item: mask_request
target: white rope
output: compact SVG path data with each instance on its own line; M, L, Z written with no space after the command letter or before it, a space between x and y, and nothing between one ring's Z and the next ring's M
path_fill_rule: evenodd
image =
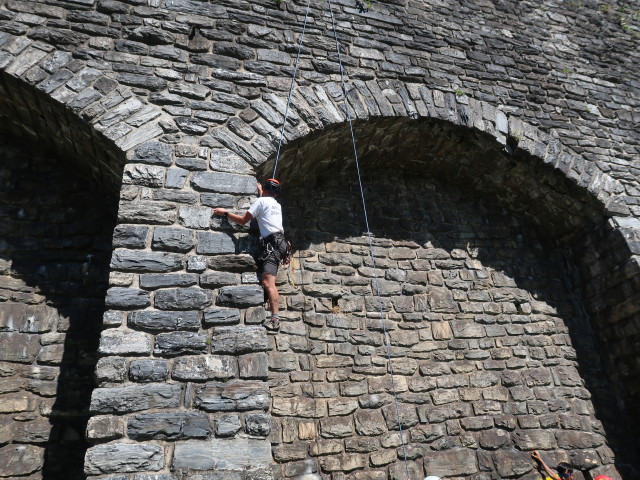
M289 108L291 102L292 94L298 69L299 59L302 47L307 24L308 16L310 8L310 0L308 0L306 10L302 33L300 39L292 78L283 122L275 161L272 178L276 178L276 173L283 140L284 132L288 116Z
M391 381L396 412L405 465L406 476L408 480L410 479L405 442L404 441L397 394L395 386L395 380L391 358L389 342L384 315L376 266L373 252L372 235L370 230L365 199L362 182L357 151L356 141L351 118L348 108L347 97L347 91L344 76L344 71L341 56L340 45L337 36L332 4L331 0L328 0L333 30L339 61L341 81L344 98L344 109L350 129L354 153L356 167L364 214L365 223L369 246L371 260L374 272L374 280L375 288L378 300L380 316L383 327L383 331Z

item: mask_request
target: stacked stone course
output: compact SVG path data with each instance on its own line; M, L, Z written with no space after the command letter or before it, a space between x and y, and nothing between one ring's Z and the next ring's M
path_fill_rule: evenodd
M85 474L115 479L260 478L283 477L403 477L381 332L360 215L353 207L340 219L346 190L332 189L313 206L305 199L328 171L347 176L351 155L335 44L326 5L313 4L285 138L280 176L290 188L291 230L304 261L298 291L281 284L287 320L279 337L268 337L258 324L264 319L263 298L254 273L255 238L210 216L212 206L244 211L255 194L255 180L269 175L282 124L295 51L305 11L303 2L285 1L279 10L272 0L207 2L196 0L0 0L0 128L48 149L113 192L122 185L98 362L87 437L95 444L86 454ZM392 219L379 205L372 217L383 304L389 326L412 478L449 465L451 474L469 478L534 476L526 451L537 447L616 476L613 454L604 443L605 434L620 459L626 432L602 397L611 386L601 375L604 369L617 386L616 397L632 405L637 396L638 204L637 19L614 2L609 10L590 2L429 2L402 0L375 3L368 11L347 0L333 2L348 80L348 106L365 138L363 158L370 173L385 172L389 166L431 179L424 187L446 205L459 194L440 185L448 181L486 201L489 210L514 215L497 221L485 212L458 214L458 203L442 210L423 203L415 213L406 197L420 198L416 184L402 177L397 188L368 178L404 215ZM490 244L527 249L532 224L569 251L553 253L569 266L539 268L540 250L487 265L472 252ZM6 435L0 444L20 465L32 463ZM449 233L457 242L435 247L424 235ZM598 332L608 362L600 363L587 315ZM569 296L555 305L553 287ZM35 352L38 339L18 338ZM486 220L489 233L475 223L476 215ZM8 471L6 476L30 476L32 472ZM521 239L512 222L528 233Z

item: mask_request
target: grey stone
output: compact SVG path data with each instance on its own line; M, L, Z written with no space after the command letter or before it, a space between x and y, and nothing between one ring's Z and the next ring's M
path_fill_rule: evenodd
M98 388L93 391L91 400L90 411L97 413L126 413L159 408L177 408L180 404L180 396L181 390L180 386L171 384L159 384L151 384L116 387Z
M42 469L44 462L44 457L45 449L34 445L16 444L12 444L0 448L0 458L4 460L0 464L0 476L5 477L20 476L29 475Z
M218 288L224 286L234 285L238 283L236 275L232 273L228 272L208 272L200 275L200 286L208 288Z
M191 181L192 186L198 190L217 193L227 193L251 195L256 194L256 179L251 176L226 173L212 172L201 172L194 175Z
M138 200L134 202L122 202L118 211L118 219L120 223L144 224L153 225L164 225L173 224L177 218L177 213L175 205L171 203L151 201Z
M152 248L158 250L165 250L175 252L185 252L191 249L194 245L193 233L191 230L184 228L160 227L155 227L152 242Z
M177 274L146 274L140 275L139 282L141 288L150 289L173 287L188 287L197 284L197 276L193 274L175 273Z
M145 248L146 244L146 238L149 231L149 227L136 225L119 225L114 229L113 240L113 248L136 248L138 249Z
M167 166L171 165L173 152L171 146L164 143L156 142L149 142L135 149L132 159L132 161L139 163L145 163L153 165L162 165Z
M245 417L245 432L250 435L259 436L263 436L265 437L270 434L271 430L271 421L269 415L265 414L250 414Z
M0 350L0 360L5 361L23 363L29 364L34 362L40 349L40 340L39 336L12 332L0 332L0 342L3 346Z
M215 427L216 435L220 437L225 437L234 436L242 427L240 419L237 415L224 415L216 419L215 423Z
M148 440L152 439L163 440L176 440L183 439L204 438L208 437L211 431L207 415L197 412L173 412L171 413L163 413L141 414L135 415L129 418L127 428L128 437L135 440Z
M180 207L179 212L179 220L182 225L188 228L199 229L205 229L209 228L211 220L212 212L210 208L193 206L188 207ZM200 243L200 236L202 232L198 232L198 248Z
M126 359L117 357L103 357L98 360L95 371L96 379L100 382L123 382L126 377Z
M88 475L93 475L128 472L151 471L157 471L164 467L164 461L163 448L158 445L143 445L110 443L112 444L99 445L89 448L86 454L84 472Z
M168 363L166 360L144 359L137 360L132 360L129 369L129 377L132 381L140 383L159 382L166 380L168 373Z
M156 340L154 351L154 355L163 355L174 356L183 354L204 352L207 348L207 336L194 332L171 332L169 333L161 333L155 336Z
M253 381L233 381L226 383L210 382L196 389L194 400L194 405L200 409L210 412L227 411L266 410L269 405L269 394L267 384L263 382Z
M190 330L198 330L200 326L200 314L196 311L177 311L173 312L159 311L138 311L136 312L131 312L128 317L127 324L132 327L148 330L157 331Z
M229 286L220 288L218 295L216 299L216 304L221 306L238 307L244 307L257 306L264 303L264 293L262 287L251 285L249 286Z
M210 232L197 232L196 253L206 255L231 254L235 253L236 249L234 241L232 236L226 233Z
M123 309L144 308L150 305L150 298L148 293L142 290L131 288L112 287L108 289L105 301L105 304L108 308Z
M197 255L195 256L190 256L187 261L187 271L198 272L203 272L207 267L207 258L203 256ZM207 285L202 284L202 286L207 287Z
M115 440L124 436L124 419L120 417L116 417L108 415L102 416L94 416L89 419L86 430L86 434L88 439L96 441L97 440L103 441Z
M123 331L116 329L108 329L103 331L100 339L99 352L103 354L112 355L141 354L150 354L151 350L151 337L147 334L140 332Z
M232 327L220 327L213 329L211 344L211 353L218 353L236 354L263 351L267 350L268 341L265 329L261 327L252 327L234 326Z
M239 377L243 379L266 379L268 376L268 358L266 353L262 352L258 352L245 355L238 356Z
M192 356L182 357L174 361L172 373L172 378L177 380L186 381L225 380L237 377L238 373L238 369L235 358L228 356L204 355Z
M475 451L469 449L457 448L449 450L430 452L424 459L424 465L425 471L431 475L442 476L454 476L471 475L478 472L478 466Z
M112 256L111 267L119 270L137 272L165 272L174 271L182 268L182 256L177 254L160 252L144 252L133 250L116 250Z
M157 290L154 302L155 307L164 310L174 310L203 309L211 304L210 292L199 288L178 288L174 289Z
M178 189L183 188L186 183L189 171L185 169L181 168L171 168L167 170L165 182L164 186L167 188Z
M126 184L150 187L159 187L163 185L165 176L166 169L160 166L147 165L143 164L126 164L123 174L123 183Z
M240 311L237 309L228 309L212 308L204 311L203 324L207 327L237 324L240 322Z
M245 438L221 439L213 438L207 441L193 441L177 442L173 459L172 468L177 469L188 468L196 470L219 470L242 471L258 467L269 467L272 461L270 443L264 440Z

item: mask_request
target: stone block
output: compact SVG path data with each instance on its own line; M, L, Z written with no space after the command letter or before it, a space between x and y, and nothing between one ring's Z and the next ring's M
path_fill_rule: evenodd
M126 310L127 309L144 308L150 305L150 297L148 292L134 288L112 287L107 290L107 294L105 300L105 306L109 308Z
M137 360L132 360L129 369L129 377L132 381L140 383L159 382L166 380L168 373L168 363L166 360L144 359Z
M271 413L274 415L279 416L311 418L322 418L326 415L327 409L325 400L300 397L290 398L282 398L274 397L272 404Z
M227 437L234 436L242 427L240 419L238 415L224 415L216 419L215 423L215 427L216 435L220 437Z
M210 305L211 301L211 295L209 291L193 287L195 288L181 288L161 290L157 291L155 295L154 302L155 307L162 310L188 310L193 309L198 310L203 309Z
M269 393L267 384L263 382L253 381L234 381L225 383L210 382L196 389L194 400L194 405L203 410L211 412L224 411L265 410L269 407Z
M236 251L236 247L232 235L226 233L216 232L197 232L196 254L209 255L234 254ZM207 228L209 225L207 220L207 222Z
M534 465L531 461L530 452L517 452L501 451L499 450L493 454L493 462L498 474L501 478L518 477L522 476L534 470Z
M206 441L196 441L176 442L172 465L172 469L213 470L237 470L241 471L258 467L267 467L271 465L272 459L270 441L246 438L226 439L222 438L213 438Z
M454 299L452 293L449 289L441 287L430 287L427 294L429 307L432 312L447 313L458 313L458 307L457 303ZM420 310L417 305L416 306L416 310Z
M44 464L44 457L45 449L37 446L31 445L12 444L0 448L0 477L4 477L25 476L41 470Z
M18 393L13 393L0 396L0 414L8 413L31 412L35 410L37 404L36 397L28 393L22 392Z
M177 332L161 333L156 335L155 340L154 355L165 356L175 356L184 354L199 353L206 351L207 347L208 339L206 335L195 332L183 332L179 331Z
M51 422L47 419L36 419L29 421L18 422L15 426L12 439L13 443L45 444L49 441L52 428Z
M173 151L172 147L168 144L157 142L149 142L140 146L135 149L132 157L132 161L138 163L144 163L154 165L159 165L168 166L172 164Z
M13 332L0 332L0 344L3 346L0 349L0 361L5 361L30 364L34 362L41 347L40 341L40 337L36 335L25 334Z
M87 423L86 434L89 440L104 442L124 437L125 425L125 418L108 415L92 416Z
M163 250L173 252L185 252L190 250L194 245L194 239L192 230L185 228L164 227L160 226L155 228L152 241L152 248L155 250Z
M210 225L212 214L212 208L196 206L180 206L178 215L179 224L190 229L207 229ZM200 244L200 239L196 244Z
M116 387L98 388L93 390L90 406L90 411L97 413L127 413L150 409L177 408L180 404L181 387L173 384L153 383L155 384L135 385Z
M252 327L235 326L231 327L221 327L213 329L211 341L211 353L218 353L237 354L264 351L268 349L268 337L265 329L261 327Z
M163 311L138 311L136 312L131 312L128 316L127 324L129 327L146 330L157 331L192 330L198 330L200 327L200 313L196 311L177 311L173 312Z
M522 431L514 432L512 435L513 441L518 449L523 451L540 449L541 450L551 450L556 448L556 439L552 431L526 429Z
M114 252L112 258L110 266L112 268L124 271L148 273L154 273L174 271L182 268L182 255L173 253L157 252L151 252L121 249Z
M160 166L153 166L141 164L126 164L124 170L122 180L123 184L128 185L136 185L148 187L159 187L163 185L165 176L166 169Z
M162 446L147 444L143 445L135 444L129 444L109 443L111 444L98 445L88 449L85 458L84 470L85 474L90 475L147 471L158 471L164 467L164 452Z
M239 377L243 379L266 379L268 376L268 357L266 353L262 352L253 353L239 356L238 359Z
M208 272L200 275L200 286L208 288L218 288L223 286L236 285L238 281L235 274L227 272Z
M125 358L111 357L103 357L98 360L95 371L96 379L100 382L123 382L126 378L126 374L127 362Z
M213 270L224 270L230 272L236 272L255 271L256 265L254 258L248 254L240 254L238 255L226 255L214 256L208 260L208 266Z
M192 186L197 190L218 193L227 193L249 195L256 195L256 181L255 177L246 175L239 175L227 173L213 172L199 172L194 175L191 181Z
M203 323L205 327L213 327L223 325L232 325L240 323L240 310L236 309L220 308L211 308L204 311Z
M428 452L430 453L424 457L424 465L425 471L431 475L442 476L456 476L471 475L478 472L478 465L475 451L469 449L459 448L454 448L449 450Z
M220 288L216 301L216 305L241 308L262 305L264 302L264 293L262 287L255 285L251 285L247 286L230 286Z
M141 414L133 416L128 419L127 431L128 437L137 441L154 439L161 440L176 440L200 438L207 438L211 432L211 428L209 424L208 418L205 414L197 412L173 412L171 413L161 413Z
M107 329L102 332L100 339L100 343L98 351L102 354L111 355L143 354L147 355L151 353L151 336L141 332L126 331L117 329Z
M331 417L327 418L320 419L320 430L322 438L343 438L351 436L353 432L353 424L350 417Z
M189 381L223 380L238 377L238 369L235 358L227 356L200 355L198 356L192 356L182 357L174 361L172 373L172 378L178 380Z
M245 417L245 432L250 435L256 436L260 436L265 437L269 435L271 431L271 420L269 414L250 414Z
M559 448L567 450L596 448L604 444L604 438L602 435L595 433L572 430L564 430L562 431L556 432L557 443Z
M154 225L170 225L174 223L177 217L176 207L173 203L152 201L148 200L139 200L132 202L122 202L118 211L118 223Z
M318 461L323 471L328 472L349 472L355 470L364 468L367 464L365 455L353 454L344 454L340 455L335 455L319 457Z

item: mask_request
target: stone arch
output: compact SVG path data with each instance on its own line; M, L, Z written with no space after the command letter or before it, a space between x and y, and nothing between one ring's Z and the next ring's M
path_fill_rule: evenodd
M145 120L157 118L136 99L128 87L122 88L96 70L73 60L69 52L28 50L0 71L0 169L2 173L2 233L0 237L1 286L0 321L3 375L12 387L4 390L2 445L3 464L1 476L41 475L47 478L83 478L84 453L88 447L85 436L91 392L95 386L95 365L109 276L112 239L118 211L118 201L127 151L159 132ZM124 130L119 123L132 122L130 128Z
M637 220L630 218L622 186L603 172L562 146L560 140L552 134L547 134L508 116L486 103L458 97L454 94L411 85L378 85L374 82L353 82L349 97L357 138L365 138L361 159L364 165L385 166L385 161L378 158L383 150L378 143L370 141L376 135L388 135L398 139L414 126L422 122L426 124L425 131L437 131L428 138L435 144L424 149L431 151L421 160L436 178L443 178L442 168L431 157L447 156L447 141L438 144L437 137L450 135L454 142L488 143L487 147L494 157L504 157L500 162L480 154L474 160L481 163L480 168L463 172L457 171L452 184L459 183L477 192L492 191L504 202L526 199L527 192L500 194L499 190L527 184L516 180L518 168L524 176L535 173L537 183L545 183L546 195L535 194L524 202L524 207L513 209L554 231L551 235L560 244L569 245L590 233L589 228L597 226L599 232L575 248L574 256L590 258L577 267L582 276L581 287L587 298L597 290L589 287L590 282L605 283L599 273L590 276L587 263L593 260L593 253L588 254L589 249L604 249L604 237L625 250L627 260L619 263L606 253L600 259L602 269L613 264L625 269L626 273L611 279L611 283L624 282L629 295L616 306L609 304L607 313L596 303L613 293L605 287L596 294L599 298L587 306L596 330L606 329L608 333L600 336L600 344L610 345L613 329L607 326L606 316L611 314L611 309L626 309L624 314L613 319L631 325L636 314L632 306L638 294L633 284L638 275L633 246L628 240L636 235L627 230L637 224ZM299 88L294 95L292 123L287 128L287 141L279 165L279 177L286 182L304 182L302 190L291 192L296 200L314 187L312 179L321 176L328 168L343 173L352 153L349 134L335 132L340 128L346 129L340 103L341 95L334 84L326 87ZM284 112L284 100L270 96L260 106L252 105L257 111ZM615 365L628 365L633 354L626 348L624 355L605 358L611 375L615 370ZM628 391L623 395L633 405L633 380L618 378L618 388ZM270 176L273 168L273 156L258 168L260 176ZM486 174L501 169L514 170L515 176L499 175L492 182ZM519 149L508 154L502 152L505 144L515 143ZM277 137L273 129L263 135L272 145ZM580 205L571 205L558 200L579 198ZM317 151L331 151L331 158L325 161ZM348 228L342 235L357 236L357 232ZM312 468L302 463L290 470ZM620 457L633 458L631 454L619 451ZM620 425L608 425L609 431L619 429ZM597 388L597 379L591 378L592 387ZM446 166L451 167L453 163L450 157ZM283 368L281 359L275 368ZM383 100L390 97L394 99L395 103ZM574 343L579 334L574 331ZM368 150L373 143L373 154ZM474 172L483 179L474 178ZM618 342L625 343L619 335ZM596 348L592 342L589 348Z

